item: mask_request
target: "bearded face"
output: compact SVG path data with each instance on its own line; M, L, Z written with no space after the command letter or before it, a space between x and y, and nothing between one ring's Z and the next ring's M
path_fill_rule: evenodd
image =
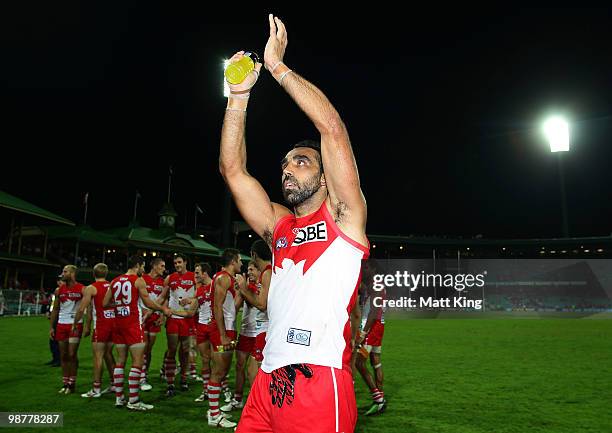
M283 176L282 189L283 196L288 204L294 207L302 203L316 193L321 188L320 175L318 174L313 175L300 182L294 176L287 174Z

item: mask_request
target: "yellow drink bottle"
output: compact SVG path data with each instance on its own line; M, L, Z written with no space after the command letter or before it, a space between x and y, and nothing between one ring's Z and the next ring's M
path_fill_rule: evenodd
M221 353L225 352L225 349L223 345L218 345L217 348L217 352ZM233 350L236 344L236 342L237 341L233 340L230 342L231 348L230 350Z
M246 51L243 58L236 62L228 65L225 70L225 76L229 84L238 84L242 82L254 69L255 65L258 61L257 53Z

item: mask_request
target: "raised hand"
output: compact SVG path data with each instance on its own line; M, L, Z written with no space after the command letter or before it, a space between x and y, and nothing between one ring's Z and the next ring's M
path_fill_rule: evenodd
M267 69L272 72L278 64L283 62L285 51L288 44L287 32L284 23L279 18L269 14L270 35L265 48L264 55L264 62Z

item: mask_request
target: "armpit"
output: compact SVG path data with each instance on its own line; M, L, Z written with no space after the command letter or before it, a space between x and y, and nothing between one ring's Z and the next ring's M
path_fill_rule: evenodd
M345 202L339 201L334 207L333 212L334 222L337 224L342 222L348 211L348 207Z
M268 229L266 229L262 234L262 236L263 240L267 243L270 248L271 248L272 242L272 232Z

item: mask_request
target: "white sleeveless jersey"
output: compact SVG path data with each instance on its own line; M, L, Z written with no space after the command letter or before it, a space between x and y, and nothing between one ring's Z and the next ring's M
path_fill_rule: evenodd
M268 328L269 320L268 316L267 311L262 311L256 308L255 307L256 312L255 317L255 336L256 336L264 332L267 332Z
M249 304L245 300L243 304L243 312L241 324L240 335L247 337L254 337L257 335L256 328L256 315L259 310ZM249 283L249 290L255 292L255 287L251 287L255 283Z
M273 234L273 271L267 305L269 322L261 369L268 373L278 368L295 363L310 363L316 365L350 369L351 348L350 344L351 334L349 313L355 305L356 291L360 277L361 261L368 256L368 249L351 239L339 230L323 201L321 208L312 214L301 218L287 216L278 221Z
M211 301L212 303L211 290L211 283L196 288L196 296L198 303L198 323L206 325L209 324L212 318Z
M182 274L175 272L169 276L168 280L169 292L169 298L168 305L170 309L180 311L185 311L187 307L180 304L183 299L190 299L195 297L196 287L195 277L193 272L187 271ZM184 317L176 315L172 315L172 319L184 319Z
M58 324L72 324L73 322L83 296L82 291L84 286L76 281L70 288L66 284L62 284L59 288L58 292L59 300L59 305ZM82 320L78 323L83 323L83 318Z
M262 333L267 332L269 320L267 310L262 311L256 308L255 321L255 334L256 336ZM262 279L264 272L269 269L272 269L272 265L267 265L263 272L260 274L258 286L261 291Z
M220 271L215 274L211 283L211 295L212 299L211 306L213 310L213 319L210 323L214 322L213 326L217 327L214 315L214 295L216 279L223 274L229 276L231 280L231 284L226 293L226 296L223 303L223 311L225 330L236 330L235 321L236 323L235 288L235 282L234 278L230 276L228 272L224 271Z

